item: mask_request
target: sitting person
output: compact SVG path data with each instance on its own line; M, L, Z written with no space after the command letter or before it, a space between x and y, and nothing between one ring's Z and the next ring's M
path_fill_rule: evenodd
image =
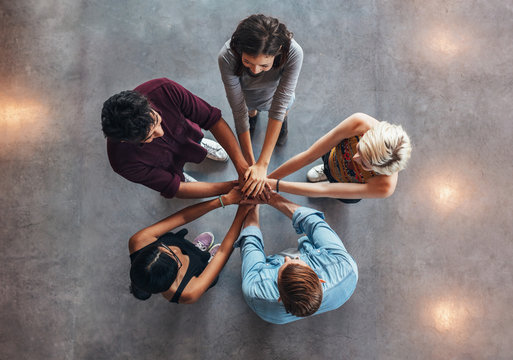
M165 198L196 198L214 196L226 193L233 187L233 181L215 183L198 182L183 172L183 168L186 162L200 163L207 157L220 161L226 161L230 155L241 180L248 167L234 134L221 116L221 111L213 107L178 84L166 78L147 81L132 91L124 91L111 97L104 103L101 116L102 129L107 139L107 153L113 170L130 181L142 184L160 192ZM214 141L203 138L202 128L211 131L222 147Z
M271 193L268 203L292 219L292 224L298 234L307 234L298 240L298 248L288 249L279 254L265 257L263 238L259 226L258 206L250 210L244 222L244 228L234 247L240 247L242 262L242 291L247 304L263 320L277 324L289 323L308 316L320 314L338 308L346 302L355 290L358 277L358 272L356 264L345 248L341 240L325 221L322 213L313 209L302 207L289 201L276 193Z
M328 197L337 198L346 203L358 202L362 198L386 198L393 194L397 185L398 173L405 168L411 153L410 139L402 127L379 121L368 115L361 113L357 113L348 117L333 129L314 143L309 149L293 157L269 174L269 179L279 179L269 181L270 186L282 192L313 197ZM322 156L324 164L313 167L307 174L308 181L315 183L292 182L278 181L284 177L311 163ZM326 180L330 183L317 183Z
M138 232L129 239L129 247L131 266L130 274L131 282L131 291L136 298L143 300L148 299L152 294L161 293L164 298L171 302L188 304L196 302L209 288L215 285L218 276L233 251L233 244L239 235L242 224L247 212L251 206L245 205L240 206L233 222L222 244L212 247L213 237L210 233L203 233L192 243L184 239L187 230L182 230L176 234L168 232L174 229L196 219L212 210L226 205L238 203L243 195L238 188L234 188L227 194L214 199L190 206Z

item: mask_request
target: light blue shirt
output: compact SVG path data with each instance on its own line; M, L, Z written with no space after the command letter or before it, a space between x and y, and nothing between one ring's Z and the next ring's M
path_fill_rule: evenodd
M298 249L300 253L300 259L306 262L325 283L322 284L323 292L323 298L320 308L314 315L320 314L338 308L346 302L354 292L358 277L358 272L356 263L346 250L341 240L325 221L323 213L307 207L300 207L294 212L292 220L293 226L297 234L306 234L298 240ZM287 313L282 303L277 301L280 297L277 285L278 270L284 264L284 257L280 255L273 255L265 257L263 239L260 229L255 226L249 226L243 230L234 247L241 247L242 267L242 289L244 297L249 307L260 317L266 321L277 324L283 324L302 319L291 314Z

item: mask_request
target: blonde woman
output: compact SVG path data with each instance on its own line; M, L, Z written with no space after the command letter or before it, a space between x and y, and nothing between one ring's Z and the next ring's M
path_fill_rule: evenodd
M288 193L313 197L326 197L337 198L346 203L354 203L363 198L386 198L393 194L397 185L398 173L405 168L411 153L411 144L408 136L401 126L389 124L362 113L355 113L344 120L333 129L317 141L307 150L295 156L280 166L269 175L269 183L274 190ZM282 178L300 169L322 157L323 164L313 167L306 176L311 183L281 181Z

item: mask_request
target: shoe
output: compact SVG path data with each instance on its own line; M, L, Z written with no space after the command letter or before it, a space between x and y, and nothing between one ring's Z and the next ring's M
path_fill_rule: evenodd
M199 182L196 179L184 172L183 173L185 180L185 182Z
M255 116L249 116L250 133L253 133L256 127L257 119L258 121L259 112L257 112Z
M207 158L211 159L215 161L226 162L228 159L228 155L226 151L221 147L221 145L216 142L212 140L203 138L201 141L201 146L205 148L207 151Z
M216 254L221 245L222 244L216 244L209 250L210 256L209 263L212 259Z
M307 180L310 182L318 182L325 181L327 180L327 176L324 172L324 164L320 164L310 169L307 174Z
M283 146L287 141L288 130L288 126L287 119L288 121L288 116L285 116L279 135L278 139L276 144L279 146Z
M196 247L202 251L207 251L211 249L214 242L214 235L210 232L204 232L197 236L192 242L195 246Z

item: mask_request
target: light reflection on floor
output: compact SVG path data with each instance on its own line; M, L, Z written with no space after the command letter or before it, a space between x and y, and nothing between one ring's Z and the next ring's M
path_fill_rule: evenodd
M3 133L4 141L16 141L26 137L41 136L41 132L39 131L47 118L48 110L48 106L44 103L34 98L21 98L0 94L0 127Z

